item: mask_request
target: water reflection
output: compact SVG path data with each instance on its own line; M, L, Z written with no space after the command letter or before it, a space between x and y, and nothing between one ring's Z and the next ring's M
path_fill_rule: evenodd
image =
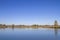
M59 35L58 34L58 28L54 28L55 36Z
M59 33L58 35L59 31L60 28L54 28L54 30L55 40L59 40L60 40L60 39L58 39L59 37L58 36L60 35Z
M42 38L48 39L48 36L49 36L49 39L57 39L58 38L59 28L31 28L31 29L30 28L14 28L13 26L12 28L0 28L1 31L0 31L0 36L1 36L1 33L3 35L3 38L6 33L6 37L8 34L9 36L12 35L15 38L15 34L17 38L20 37L20 38L27 38L28 37L28 38L33 38L33 39L37 37L37 39L42 39ZM50 30L47 31L47 29L50 29ZM37 31L36 29L38 29ZM29 36L31 36L31 37L29 37ZM26 29L28 29L26 30ZM53 29L51 30L51 29ZM28 35L30 35L28 36ZM22 30L21 30L22 29ZM33 31L34 30L34 31ZM10 33L9 32L10 32ZM53 34L54 33L54 34ZM60 34L59 34L60 35ZM26 37L25 36L26 36ZM59 37L60 37L60 36Z
M52 28L54 31L55 36L59 35L58 34L58 29L60 28ZM14 31L15 28L14 27L10 28ZM1 29L5 30L7 28L0 28ZM34 29L39 29L37 28L31 28ZM20 29L21 29L21 28L20 27ZM23 29L24 29L24 28L23 27ZM49 27L49 29L50 29L50 28Z

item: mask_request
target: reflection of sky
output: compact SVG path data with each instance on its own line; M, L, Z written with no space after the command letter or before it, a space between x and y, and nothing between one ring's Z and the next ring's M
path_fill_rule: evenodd
M9 28L5 28L7 29L0 29L0 39L5 39L3 40L8 39L9 40L10 39L14 39L14 40L18 39L22 40L20 39L24 40L22 39L26 40L24 39L28 40L32 39L30 40L34 39L37 40L38 39L43 40L47 39L45 40L52 40L59 39L60 40L60 31L59 33L60 29L58 31L57 38L55 35L55 31L52 29L47 29L43 28L37 29L24 29L16 28L13 30Z
M0 23L1 23L5 24L3 23L8 24L53 24L53 23L55 19L59 21L58 22L60 22L59 19L60 21L59 16L60 18L60 1L58 0L42 0L44 1L40 0L0 0ZM59 24L60 24L60 23L59 23Z

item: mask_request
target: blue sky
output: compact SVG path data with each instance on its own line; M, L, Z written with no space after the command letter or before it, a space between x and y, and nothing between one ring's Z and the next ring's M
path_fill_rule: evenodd
M15 25L19 24L17 25L22 24L28 25L37 24L43 25L48 24L53 24L56 19L59 23L60 25L60 0L0 0L0 24L17 24Z

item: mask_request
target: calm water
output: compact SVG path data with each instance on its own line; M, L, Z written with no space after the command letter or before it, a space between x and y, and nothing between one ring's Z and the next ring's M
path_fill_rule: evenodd
M22 28L13 28L15 29L10 28L6 28L4 29L0 29L0 40L60 40L60 29L55 29L43 28L36 29L28 28L24 28L26 29Z

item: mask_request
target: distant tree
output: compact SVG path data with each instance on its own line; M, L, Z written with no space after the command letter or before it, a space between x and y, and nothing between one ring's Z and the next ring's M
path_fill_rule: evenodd
M14 28L14 24L12 24L12 28Z

